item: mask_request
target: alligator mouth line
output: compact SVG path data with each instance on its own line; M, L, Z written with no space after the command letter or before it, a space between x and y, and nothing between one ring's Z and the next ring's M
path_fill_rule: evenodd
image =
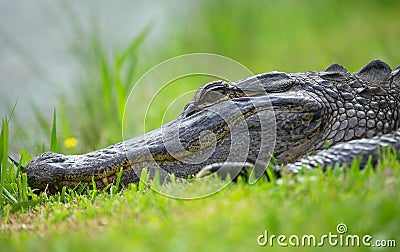
M275 123L274 111L271 114L272 108L266 107L259 107L256 109L258 113L254 113L254 109L249 109L242 112L241 116L237 116L227 123L224 120L224 124L218 124L212 131L217 131L216 129L224 128L223 132L222 134L214 134L218 137L211 138L214 140L206 142L201 142L200 148L193 149L184 152L171 154L167 151L163 153L157 153L149 151L150 155L146 155L138 160L137 157L132 157L128 154L126 154L128 162L129 163L121 168L123 168L122 172L131 171L136 163L151 163L156 162L158 166L163 162L171 162L183 159L188 158L207 148L214 146L216 144L222 139L226 137L230 134L230 129L236 126L241 122L245 122L249 117L265 112L269 113L270 111L271 115L269 119L273 119L271 123ZM107 173L100 173L96 180L97 181L103 181L105 185L108 185L107 179L110 180L114 179L118 176L119 170L114 169L114 170ZM86 182L91 181L91 177L89 176ZM142 147L150 150L149 146ZM128 153L132 150L128 150L127 153ZM163 129L164 125L160 128ZM145 168L148 165L144 165ZM275 126L272 128L275 129Z
M127 158L127 164L124 165L105 172L80 177L80 184L89 184L95 181L97 189L101 189L110 185L115 184L119 175L122 178L132 175L132 172L135 167L137 163L142 163L144 168L149 166L144 163L154 164L154 161L159 167L162 162L172 162L178 159L189 157L196 154L192 152L185 152L180 155L176 155L175 154L173 158L169 153L162 155L156 155L152 154L143 158L140 158L140 162L134 161L128 161L133 158ZM65 175L60 186L65 186L69 187L73 186L77 186L76 179L70 177ZM222 138L226 137L230 133L225 133L224 135L218 138L211 142L203 143L198 151L202 149L207 148L218 142ZM307 113L303 111L283 110L280 106L279 112L289 112L296 114L302 114ZM249 110L243 113L243 117L247 118L250 116L254 115L253 110ZM271 112L271 108L257 108L258 112ZM232 120L232 124L235 125L237 121L244 120L239 117ZM246 159L245 162L253 162L253 159ZM54 184L57 191L60 188ZM140 173L138 174L134 171L139 179ZM196 174L192 174L193 176Z

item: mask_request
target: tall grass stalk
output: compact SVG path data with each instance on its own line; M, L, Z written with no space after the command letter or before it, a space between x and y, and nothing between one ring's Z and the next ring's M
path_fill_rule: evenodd
M50 151L55 152L56 152L57 148L57 122L56 111L54 108L53 116L53 120L51 136Z
M3 201L3 190L6 190L4 186L4 185L6 181L7 172L9 164L7 159L8 155L8 121L6 117L2 120L2 124L0 138L0 170L1 168L0 177L0 190L2 197L1 196L1 201Z
M30 201L27 199L31 196L32 192L29 193L26 174L22 174L22 166L20 165L17 166L9 161L8 142L9 135L8 128L8 121L6 117L2 121L0 139L0 184L0 216L4 215L8 215L9 211L16 211L22 208L28 207L35 201Z
M90 151L116 142L121 141L121 137L122 119L127 98L136 79L137 65L138 61L137 56L139 47L143 42L153 26L150 24L133 39L121 50L115 50L110 54L103 46L101 42L100 35L95 31L87 38L88 44L85 46L81 44L77 47L75 52L82 64L84 71L80 81L74 88L77 92L73 95L73 99L62 99L61 110L59 114L63 132L68 133L63 138L75 137L80 143L75 149L68 149L60 144L58 146L61 151L68 153L70 152L77 153ZM69 104L71 100L73 104Z

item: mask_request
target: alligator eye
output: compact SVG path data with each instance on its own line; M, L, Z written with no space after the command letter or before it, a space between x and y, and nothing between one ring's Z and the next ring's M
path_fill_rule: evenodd
M204 104L205 103L214 103L219 100L226 96L226 90L222 89L213 89L215 90L210 90L203 94L201 98L200 97L199 102Z
M206 90L208 91L203 92L197 97L195 97L194 102L189 103L184 109L183 113L184 117L189 117L203 108L207 107L219 101L225 97L227 96L225 95L223 89L222 92L218 92L214 90Z
M213 82L206 85L197 92L195 96L194 101L196 104L207 104L214 103L228 96L226 95L234 88L231 84L221 81L215 81L217 82Z
M223 100L229 99L232 95L232 91L237 91L237 87L229 83L221 81L216 81L207 84L203 87L198 90L195 95L192 102L186 105L183 114L184 117L188 117L201 110L204 108L208 107Z

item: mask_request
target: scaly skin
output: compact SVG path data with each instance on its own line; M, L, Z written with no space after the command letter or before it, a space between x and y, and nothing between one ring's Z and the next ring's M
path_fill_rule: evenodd
M279 72L261 74L231 83L219 81L207 84L198 91L193 99L176 119L160 128L146 134L106 148L82 155L70 156L47 152L31 161L26 168L30 187L53 192L61 190L62 186L72 187L78 184L91 184L93 178L99 188L115 182L117 172L123 169L121 181L122 188L130 183L137 183L142 169L146 169L152 174L157 170L162 171L162 177L174 173L176 177L186 178L201 171L200 175L215 171L218 166L213 164L227 161L234 166L248 166L248 162L267 163L271 153L279 164L284 164L288 170L297 172L303 164L311 168L318 163L325 165L350 162L356 156L367 156L373 153L369 150L348 152L349 146L373 146L374 151L387 143L396 145L399 126L400 97L399 93L400 75L399 66L393 72L388 65L376 59L353 75L340 65L334 64L324 71L288 74ZM301 157L311 152L320 150L319 154L306 158ZM331 149L323 150L328 143ZM395 141L386 141L395 137Z

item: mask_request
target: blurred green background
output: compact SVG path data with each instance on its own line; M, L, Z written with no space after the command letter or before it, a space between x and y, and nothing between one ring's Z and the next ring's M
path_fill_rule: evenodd
M321 70L326 66L334 62L339 62L352 71L359 69L362 65L374 58L380 58L394 66L399 64L399 58L398 49L400 45L399 35L400 21L398 14L400 5L398 1L299 1L284 0L286 1L202 1L197 10L192 12L191 19L180 28L174 31L177 41L176 52L181 53L188 51L204 51L222 54L237 60L255 72L263 72L277 69L290 72L294 71Z
M11 128L11 149L15 154L21 147L34 155L46 150L50 136L53 107L57 112L59 143L58 150L69 153L80 153L104 146L121 140L121 121L124 103L135 82L149 69L160 62L179 55L199 52L219 54L236 60L256 74L276 70L288 72L319 71L336 62L355 72L372 59L382 59L394 68L400 63L400 34L399 1L374 1L370 0L342 1L307 1L303 0L265 1L217 1L207 0L202 1L149 1L143 8L142 3L134 1L122 1L118 4L109 6L103 0L101 12L80 12L80 7L92 8L91 3L84 3L63 1L44 10L63 17L63 25L68 28L67 52L77 63L69 77L60 81L46 79L46 69L42 69L44 78L29 86L33 91L16 94L0 88L1 95L7 103L4 114L9 113L14 102L18 101ZM149 130L159 126L167 106L162 98L178 97L184 90L170 88L164 91L153 105L146 123ZM210 79L188 78L184 80L191 90L195 90ZM179 114L190 95L176 104L169 118ZM32 61L29 52L20 45L19 52L23 60ZM67 148L63 141L71 138L79 140L73 148ZM142 22L134 23L126 18L131 15L141 17ZM137 118L133 124L143 124L143 118ZM31 105L32 97L37 98L41 102ZM154 83L154 91L165 83ZM143 96L151 96L155 94L143 92ZM53 73L54 68L49 67L47 73ZM61 57L56 64L64 64ZM158 10L153 13L142 10ZM19 104L29 103L27 108ZM107 7L114 13L107 12ZM3 41L10 41L4 36Z

